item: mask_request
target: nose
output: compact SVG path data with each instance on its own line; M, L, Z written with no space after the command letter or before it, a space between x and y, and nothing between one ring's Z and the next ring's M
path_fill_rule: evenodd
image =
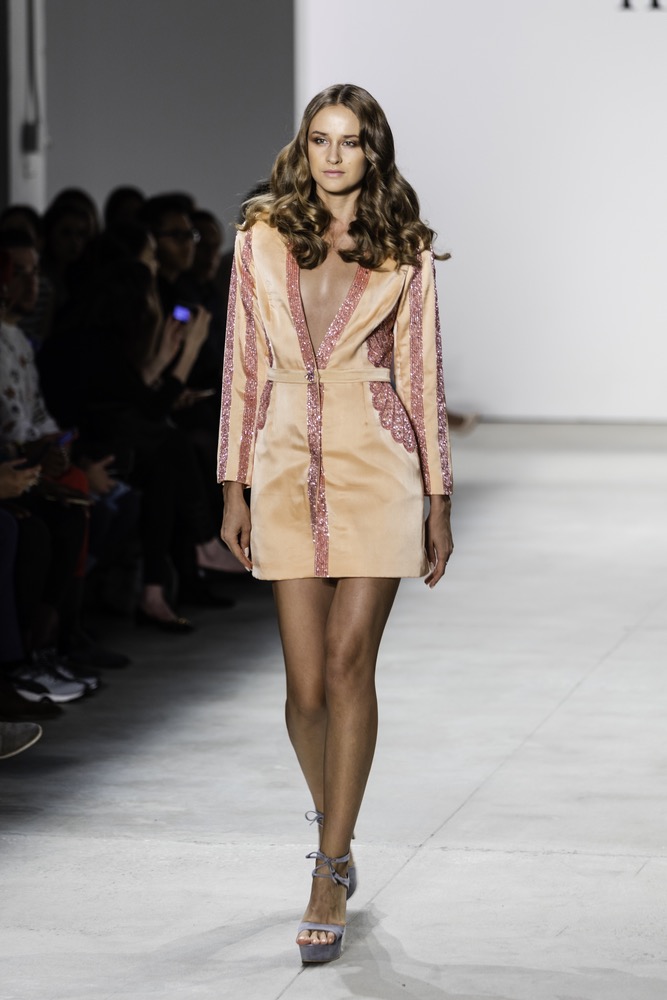
M327 156L327 162L334 163L339 163L341 158L339 149L336 144L332 143L329 148Z

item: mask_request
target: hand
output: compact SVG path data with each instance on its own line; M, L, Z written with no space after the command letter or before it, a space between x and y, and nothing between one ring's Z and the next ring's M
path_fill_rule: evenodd
M221 538L235 557L248 571L252 571L252 563L249 557L250 551L251 521L249 509L243 495L243 483L227 482L224 485L224 505L223 522L221 530Z
M184 339L184 328L183 324L173 318L173 316L168 316L165 322L161 336L159 348L157 352L161 370L169 365L173 360L182 346Z
M35 466L28 468L21 468L25 463L25 457L0 463L0 499L16 498L34 486L40 478L41 466Z
M189 322L183 326L184 334L184 342L186 349L190 349L193 353L198 354L203 344L208 336L211 317L211 313L200 306Z
M23 450L28 461L40 460L42 475L48 478L57 479L65 473L70 465L70 445L58 446L57 441L60 436L60 432L44 435L44 436L33 442L26 442L23 446Z
M102 495L110 492L116 486L116 480L110 475L109 468L115 460L115 455L109 455L95 463L89 460L80 464L87 476L91 493Z
M446 566L454 547L452 537L450 521L450 512L451 504L448 497L440 496L431 496L429 513L426 522L426 551L430 566L430 571L424 581L431 589L437 584L444 574Z

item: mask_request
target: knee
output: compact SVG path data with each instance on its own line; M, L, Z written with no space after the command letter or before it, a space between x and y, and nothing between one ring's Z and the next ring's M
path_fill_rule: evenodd
M317 724L321 722L326 713L326 703L324 687L305 690L297 690L288 688L286 702L286 715L293 718L298 717L306 723Z
M336 641L327 645L325 680L327 695L341 691L349 695L351 691L361 691L365 688L374 686L375 656L374 651L368 648L366 643L362 639L358 642Z

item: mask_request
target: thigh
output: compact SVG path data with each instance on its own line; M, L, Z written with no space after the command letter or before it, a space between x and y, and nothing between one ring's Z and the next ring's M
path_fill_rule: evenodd
M274 582L273 588L286 669L288 687L307 684L322 685L325 657L325 637L328 617L336 590L335 581L316 579L297 579Z
M382 635L397 592L400 580L392 578L346 578L338 580L327 622L325 645L328 659L366 660L374 666Z

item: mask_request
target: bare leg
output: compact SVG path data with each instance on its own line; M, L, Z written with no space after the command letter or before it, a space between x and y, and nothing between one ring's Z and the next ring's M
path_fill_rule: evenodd
M377 705L374 675L380 641L398 586L397 579L351 578L330 582L314 580L284 581L274 585L287 671L287 715L289 732L317 808L326 813L320 847L330 858L347 854L374 754L377 729ZM339 924L345 923L345 890L328 879L314 878L305 921ZM303 932L298 943L333 942L333 935L322 932ZM343 875L347 865L338 866Z

